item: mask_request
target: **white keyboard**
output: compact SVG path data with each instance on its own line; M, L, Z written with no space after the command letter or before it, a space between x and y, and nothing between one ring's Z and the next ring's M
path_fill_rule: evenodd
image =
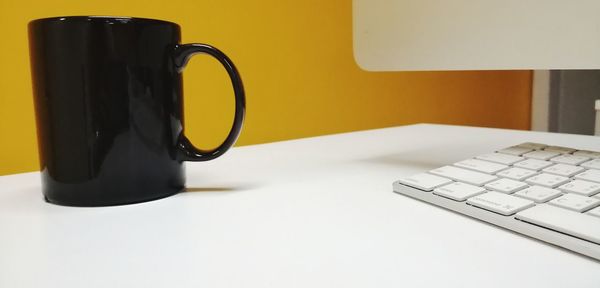
M579 150L565 147L549 146L536 143L524 143L519 145L482 155L405 178L393 183L393 188L395 192L433 204L573 251L600 260L600 152Z

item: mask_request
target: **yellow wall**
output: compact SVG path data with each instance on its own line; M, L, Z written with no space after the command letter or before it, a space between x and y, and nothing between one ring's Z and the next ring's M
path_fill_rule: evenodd
M246 86L248 109L247 121L238 145L248 144L420 122L447 123L525 129L529 127L531 73L526 71L372 73L361 71L354 62L352 52L351 0L317 0L299 1L265 0L261 1L181 0L58 0L46 1L0 0L0 134L0 175L38 169L37 152L29 70L26 23L31 19L67 15L113 15L157 18L174 21L181 24L184 42L205 42L221 48L236 62ZM216 61L202 55L192 60L185 73L186 113L186 129L191 138L201 147L214 146L226 134L232 113L233 99L226 74Z

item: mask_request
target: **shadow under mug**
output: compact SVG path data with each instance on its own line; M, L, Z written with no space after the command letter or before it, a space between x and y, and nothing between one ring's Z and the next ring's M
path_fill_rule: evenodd
M100 206L136 203L165 197L181 191L185 186L185 173L183 161L206 161L219 157L233 145L240 133L245 113L245 95L240 75L231 60L219 50L206 44L180 44L180 28L177 24L160 20L124 17L73 16L40 19L29 22L30 55L43 193L48 202L64 205L83 206ZM206 150L195 148L184 134L183 123L182 71L189 59L196 53L209 54L218 60L225 68L231 80L236 100L233 125L226 139L216 149Z

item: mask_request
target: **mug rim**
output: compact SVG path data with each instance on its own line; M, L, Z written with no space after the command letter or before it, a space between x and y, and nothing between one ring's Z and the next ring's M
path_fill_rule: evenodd
M107 21L114 23L144 23L167 24L174 25L178 27L180 26L176 23L159 19L145 18L141 17L119 16L106 16L100 15L80 16L74 15L76 16L58 16L42 18L31 20L29 24L46 22L69 21L102 21L106 22Z

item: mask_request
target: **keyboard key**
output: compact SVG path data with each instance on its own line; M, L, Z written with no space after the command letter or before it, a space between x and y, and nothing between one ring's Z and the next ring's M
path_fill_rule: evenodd
M548 202L548 204L578 212L582 212L599 205L600 203L600 199L592 198L575 194L565 194L561 196Z
M449 198L458 201L464 201L468 198L486 192L484 188L460 182L453 182L453 183L437 188L433 192L434 194Z
M466 159L468 160L461 161L454 164L454 165L459 167L477 171L486 173L490 174L494 174L499 171L504 170L510 166L480 160L474 159Z
M429 173L439 176L466 183L478 186L481 186L486 183L496 179L498 177L478 172L468 170L451 166L445 166L430 171Z
M556 163L558 163L573 165L578 165L591 159L587 157L573 155L569 154L565 154L558 156L551 159L549 160Z
M517 167L533 170L538 171L550 166L554 164L554 163L547 161L535 159L525 159L525 160L515 163L514 166Z
M582 163L581 166L586 168L593 169L600 169L600 159L594 159L587 162Z
M509 178L515 180L523 180L537 174L539 174L535 171L521 168L509 168L511 169L504 170L496 174L497 176Z
M585 150L581 150L573 153L573 155L586 157L591 158L600 158L600 152L590 151Z
M488 153L490 154L486 154L475 157L478 159L497 163L506 165L510 165L520 161L524 159L523 157L498 153Z
M551 188L554 188L563 184L569 181L570 181L570 179L566 177L544 173L542 173L529 178L524 181L526 182L533 185L538 185Z
M538 150L536 151L530 152L523 155L523 157L536 159L541 160L548 160L559 155L560 155L560 153L552 151Z
M435 188L453 182L446 178L441 177L433 175L426 173L422 173L420 174L414 175L404 179L400 179L399 182L405 185L417 188L423 190L427 191L431 191Z
M533 149L524 147L514 146L512 147L511 147L496 151L499 153L512 155L517 156L533 151Z
M597 183L580 180L575 180L568 183L562 185L557 188L562 191L568 193L573 193L580 194L586 196L590 196L596 194L600 191L600 183Z
M576 179L587 180L587 181L598 182L600 183L600 170L591 169L589 170L588 170L575 176Z
M555 198L561 195L560 191L555 189L548 188L540 186L532 186L525 189L516 192L514 195L531 200L537 203L543 203Z
M584 168L577 166L570 165L566 164L558 164L551 166L542 170L544 172L559 175L561 176L570 177L574 175L583 171L584 171Z
M479 195L472 197L467 200L467 203L477 207L495 212L504 215L511 215L517 212L522 210L533 206L534 202L532 201L501 193L492 191Z
M526 142L527 143L523 143L516 146L520 147L529 148L535 150L541 150L548 146L547 145L538 143Z
M543 149L546 151L550 151L559 153L564 154L568 154L573 152L577 150L576 149L568 148L569 147L553 146L549 146Z
M596 208L590 210L586 212L586 214L591 215L596 217L600 217L600 207L596 207Z
M485 185L486 188L500 192L508 194L510 194L514 192L525 188L529 186L526 183L509 179L505 178L501 178L497 180L489 183Z
M578 213L563 209L554 207L546 204L541 204L529 209L519 212L516 216L517 219L557 231L583 239L600 244L600 218L593 217L589 215Z

